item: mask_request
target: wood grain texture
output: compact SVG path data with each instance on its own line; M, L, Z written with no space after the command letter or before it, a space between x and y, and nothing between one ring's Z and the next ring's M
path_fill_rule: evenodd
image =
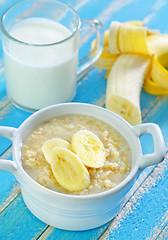
M155 167L151 173L148 177L130 199L120 213L122 216L119 221L115 221L110 225L108 229L100 239L124 239L124 236L126 236L130 239L145 239L149 238L152 239L156 239L164 227L165 223L167 223L167 215L168 201L167 203L168 195L168 191L163 191L163 189L168 187L168 179L165 177L168 173L168 159L166 158L162 163ZM123 220L124 224L121 224Z
M37 235L38 235L38 233L42 231L46 224L45 224L39 220L34 216L33 216L27 208L23 201L21 194L8 206L8 208L0 214L0 226L4 226L0 228L0 239L24 239L30 239Z

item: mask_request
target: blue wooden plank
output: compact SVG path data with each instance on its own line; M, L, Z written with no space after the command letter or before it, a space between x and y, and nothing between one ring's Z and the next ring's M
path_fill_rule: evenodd
M114 225L116 226L111 225L109 229L105 234L102 239L116 239L114 240L121 239L146 239L151 236L149 239L157 239L152 237L157 226L164 228L163 220L165 222L165 215L167 215L168 205L167 198L168 200L168 181L167 177L168 171L168 158L165 161L156 167L150 176L146 180L139 189L130 200L125 207L122 212L122 216L124 224L122 224L122 218L120 225Z
M111 3L110 2L109 9L111 8L111 14L108 9L108 7L105 14L99 16L99 19L104 23L105 29L109 28L111 21L120 21L122 22L134 20L143 20L145 16L149 14L152 11L153 7L157 1L149 0L150 1L140 0L133 1L129 0L131 1L116 1L115 4ZM108 14L110 14L110 17L108 17Z
M19 183L17 183L15 176L9 172L0 170L0 212L4 210L9 203L17 196L20 191ZM2 157L3 159L12 160L11 151L11 149L10 148Z
M152 109L153 107L159 103L161 103L162 99L162 97L160 96L155 95L151 95L146 92L142 89L140 99L140 104L142 111L142 117L144 118L143 120L145 123L145 115L147 115L148 111Z
M168 98L166 97L162 97L158 103L158 104L153 107L146 115L145 117L144 115L145 122L153 122L159 125L163 133L163 135L166 143L167 142L168 142L168 111L167 112L168 104Z
M6 210L1 213L0 218L0 239L4 240L11 239L9 240L24 239L31 239L40 233L46 226L46 224L37 219L33 214L29 211L24 203L21 195L20 195L14 200L13 204L10 204Z
M11 173L4 171L0 171L0 179L4 181L1 181L0 184L0 209L4 203L10 196L12 191L15 187L16 183L16 178Z
M22 122L29 116L32 114L14 107L6 95L6 88L5 77L3 72L1 72L0 75L0 126L4 126L19 127ZM0 136L0 155L4 153L3 152L11 146L11 141L7 140L9 139L1 138Z
M153 13L151 15L150 14L146 20L147 23L145 24L150 28L151 28L155 29L160 30L161 33L168 33L168 25L167 25L165 20L167 20L167 13L168 5L167 1L165 1L161 0L163 1L158 1L157 0L158 4L154 10L153 8Z
M168 223L167 226L166 225L162 232L158 235L157 240L161 240L166 239L167 240L168 238Z
M78 9L77 10L77 11L79 15L82 20L85 19L89 19L98 18L99 14L104 11L109 8L109 5L114 3L115 2L117 1L113 0L110 1L108 0L107 1L103 1L91 0L93 1L88 1L87 6L86 4L86 9L85 7ZM120 0L118 2L119 4Z
M97 101L95 100L99 100L103 93L104 94L106 90L106 79L104 79L105 71L100 72L96 69L95 69L89 73L82 81L79 81L75 98L74 97L73 102L79 102L92 103Z
M70 240L80 240L78 239L84 240L88 239L90 240L94 240L99 238L102 234L108 227L109 223L103 226L92 230L76 232L70 231L66 231L54 228L51 229L51 232L48 233L45 239L48 240L55 240L55 239L59 240L63 239Z
M6 87L5 78L3 70L1 71L0 72L0 96L1 102L2 100L6 95ZM2 108L0 103L0 110ZM1 46L1 41L0 44Z
M26 112L16 108L10 104L11 105L8 105L0 112L1 117L0 122L0 126L6 126L15 127L15 128L19 127L22 122L26 119L28 119L26 118L32 114L27 112ZM1 138L0 136L0 155L7 149L11 146L11 141L7 139ZM1 113L2 113L4 114L1 115Z

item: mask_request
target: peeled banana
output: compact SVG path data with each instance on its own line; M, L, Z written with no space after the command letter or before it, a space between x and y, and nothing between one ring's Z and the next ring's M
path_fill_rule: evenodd
M71 144L65 140L60 138L53 138L51 139L47 139L49 140L45 141L42 147L42 151L44 155L47 162L50 163L51 159L52 150L56 147L60 147L65 148L69 150L71 150Z
M103 144L98 137L98 136L91 132L87 130L80 130L73 135L71 145L72 143L72 149L79 157L85 166L86 165L87 167L98 168L99 168L103 166L106 159L106 155L105 150Z
M90 178L89 173L85 166L83 164L78 156L68 149L57 147L52 150L52 151L50 163L54 176L60 185L65 189L72 192L75 191L79 191L84 189L88 187L90 182Z
M168 70L166 69L168 66L168 35L159 33L159 31L147 29L141 21L134 21L132 22L127 22L123 23L117 22L112 22L108 31L106 31L105 38L105 45L102 54L96 63L99 68L107 69L106 78L108 79L106 93L106 107L111 110L117 113L127 120L131 124L136 124L141 122L141 114L139 102L140 92L143 85L144 90L151 94L155 94L168 95ZM131 56L132 60L129 60Z
M120 115L131 124L133 125L141 123L140 97L140 94L144 79L149 69L150 65L150 58L146 56L141 55L129 54L121 54L118 58L111 69L108 79L106 91L106 108Z

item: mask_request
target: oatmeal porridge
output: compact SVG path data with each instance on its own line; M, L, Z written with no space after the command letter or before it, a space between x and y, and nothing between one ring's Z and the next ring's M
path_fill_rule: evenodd
M27 173L36 181L40 184L52 190L69 194L80 195L94 194L105 191L112 188L124 180L131 170L131 164L130 149L125 139L114 129L112 127L101 121L87 116L77 115L68 115L65 116L54 118L49 121L42 124L31 133L25 140L21 150L22 152L22 158L23 166ZM47 160L47 156L44 153L44 146L46 142L50 143L50 148L52 145L49 140L58 139L62 141L62 144L66 143L66 147L65 154L71 152L74 158L79 153L74 150L72 140L76 134L83 131L84 132L89 132L90 136L94 135L97 139L99 145L102 144L101 161L95 163L98 165L91 165L86 162L81 162L79 168L84 169L84 175L86 181L86 174L88 179L86 188L78 191L70 191L59 182L55 174L55 170L52 166L51 162ZM78 160L83 156L77 156ZM69 170L67 168L68 173L69 175ZM93 140L91 141L93 145ZM66 165L66 167L70 165Z

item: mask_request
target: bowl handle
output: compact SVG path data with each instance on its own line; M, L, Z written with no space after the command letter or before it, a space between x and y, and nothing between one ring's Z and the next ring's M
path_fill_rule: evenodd
M2 159L0 159L0 170L3 170L11 172L13 174L15 173L17 169L16 166L15 162L13 161ZM4 137L9 139L12 140L16 130L16 128L10 127L0 126L0 137Z
M152 165L156 164L162 161L165 156L166 152L166 149L164 139L160 128L157 124L151 123L146 123L138 125L137 125L133 127L135 131L138 136L139 137L144 134L148 133L152 135L154 144L154 152L150 154L142 155L142 158L140 163L140 167L141 169L146 167Z

